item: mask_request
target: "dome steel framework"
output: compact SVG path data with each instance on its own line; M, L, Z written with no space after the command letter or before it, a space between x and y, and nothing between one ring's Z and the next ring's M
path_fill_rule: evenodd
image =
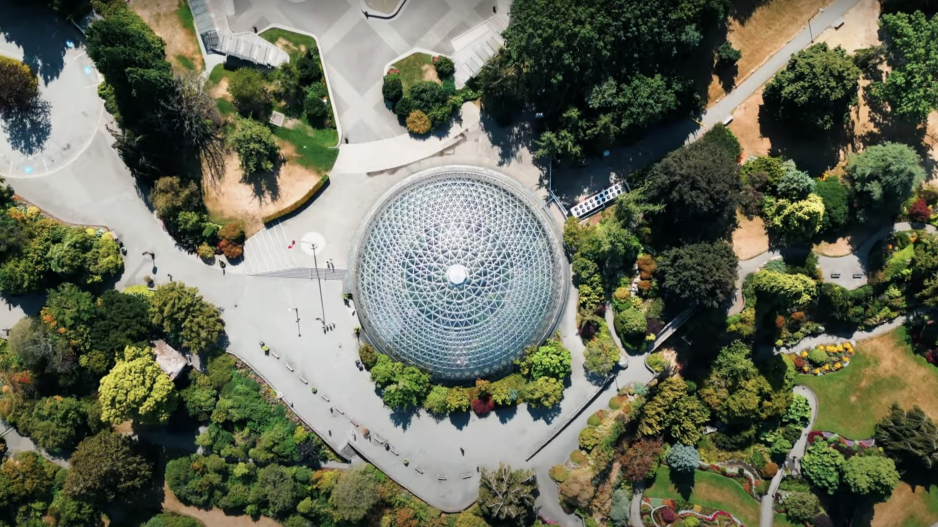
M555 329L567 295L566 263L557 229L534 196L503 175L475 167L449 166L420 173L397 184L366 215L352 254L351 286L366 338L384 353L425 370L439 380L469 381L505 370L529 345L541 343Z

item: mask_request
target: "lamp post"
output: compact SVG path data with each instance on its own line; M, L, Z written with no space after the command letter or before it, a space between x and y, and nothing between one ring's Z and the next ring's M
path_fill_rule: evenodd
M322 291L321 278L319 271L318 264L318 260L316 252L318 248L317 244L312 242L301 242L302 243L308 243L311 247L313 253L314 259L314 263L316 270L316 275L318 283L319 288L319 292L321 303L322 317L322 321L324 327L326 325L324 307L323 295Z
M816 13L809 19L808 24L809 28L809 32L811 39L812 44L814 41L813 30L811 24L811 20L818 15L824 12L824 8L819 8L817 13Z

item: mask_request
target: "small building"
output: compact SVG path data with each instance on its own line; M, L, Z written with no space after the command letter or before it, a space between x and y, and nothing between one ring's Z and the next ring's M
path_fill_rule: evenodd
M183 354L179 352L162 340L153 342L152 349L155 356L155 361L171 380L174 381L189 367L189 361Z

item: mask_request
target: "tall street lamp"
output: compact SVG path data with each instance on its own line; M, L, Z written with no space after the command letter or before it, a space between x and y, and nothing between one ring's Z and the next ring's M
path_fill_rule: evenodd
M808 23L809 29L809 33L811 37L811 41L813 44L814 40L813 31L811 24L811 20L817 16L818 15L824 12L824 8L819 8L817 13L816 13L809 19Z
M314 263L316 270L316 277L318 282L320 299L321 300L322 320L323 326L326 326L324 307L323 295L322 291L321 278L318 266L318 260L316 252L318 248L317 244L313 242L301 242L302 243L309 243L313 253L314 259Z

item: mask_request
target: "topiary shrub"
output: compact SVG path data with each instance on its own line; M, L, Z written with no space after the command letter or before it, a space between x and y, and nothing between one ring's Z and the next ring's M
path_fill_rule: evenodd
M814 348L809 351L808 358L809 361L816 366L821 366L828 363L828 356L826 352L822 349Z
M773 462L768 462L762 467L761 472L763 478L773 478L777 473L779 469L778 465Z
M434 65L438 75L442 79L448 78L453 76L455 72L455 65L452 59L443 56L435 57Z
M309 87L304 105L304 110L308 119L312 122L318 122L323 120L328 116L331 109L328 100L328 91L325 85L319 82L313 84Z
M581 450L576 450L570 453L570 460L578 465L583 466L589 461L586 456Z
M359 347L359 357L366 370L370 371L373 366L377 363L378 355L374 347L369 344L365 343Z
M481 417L488 415L494 408L494 402L489 396L485 396L479 398L472 401L471 406L472 409L475 414Z
M696 449L692 446L680 444L675 444L669 451L666 457L667 464L674 470L679 472L690 473L697 469L700 462L700 457Z
M633 308L628 308L619 313L614 320L614 328L622 340L629 341L633 341L644 336L647 331L647 321L643 313Z
M395 103L402 99L404 94L402 81L399 74L389 74L384 77L382 91L384 98L388 101Z
M208 261L212 260L215 256L215 252L213 248L206 243L202 243L197 250L197 255L202 259Z
M412 99L407 96L403 97L395 104L394 109L395 114L400 118L406 119L416 108Z
M675 522L678 517L674 510L669 507L666 507L661 510L660 514L663 521L669 524Z
M406 126L408 131L414 134L419 135L425 134L429 132L431 128L431 122L429 117L423 112L419 110L413 110L406 119Z
M610 399L608 407L614 411L620 409L623 405L627 398L620 396L615 396Z
M322 79L323 75L321 66L318 55L318 49L312 48L307 50L297 61L296 65L299 83L303 86L308 86L318 82Z
M601 425L603 420L604 414L601 409L593 414L589 417L587 422L588 426L593 427L597 427Z
M570 472L565 466L561 464L562 465L555 465L549 469L549 475L551 479L558 483L562 483L568 479Z
M226 240L221 240L218 245L218 247L228 260L234 260L242 256L243 252L243 246L239 244L233 243Z
M239 156L242 170L247 174L253 174L260 171L269 171L274 168L274 164L280 154L278 145L269 127L262 123L249 119L238 119L236 129L228 136L228 144Z
M602 434L595 428L588 427L582 430L579 435L579 445L582 450L589 452L599 444L602 440Z

